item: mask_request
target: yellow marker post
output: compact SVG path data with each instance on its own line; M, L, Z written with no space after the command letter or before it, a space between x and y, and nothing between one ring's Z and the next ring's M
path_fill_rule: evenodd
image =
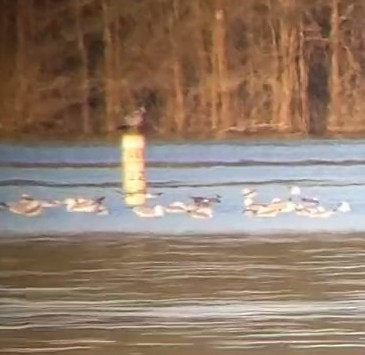
M136 133L125 133L122 137L121 145L122 153L123 189L125 197L125 203L130 206L144 205L146 198L145 194L146 192L145 165L145 159L144 155L145 147L145 138L142 134Z

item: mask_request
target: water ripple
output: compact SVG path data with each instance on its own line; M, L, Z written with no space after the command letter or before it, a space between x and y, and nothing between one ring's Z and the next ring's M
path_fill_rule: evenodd
M344 235L333 238L319 234L317 238L279 238L281 243L266 243L264 238L257 238L254 244L250 238L220 236L142 237L127 236L97 239L83 244L77 235L60 241L50 238L41 242L28 240L14 244L5 243L0 250L1 269L0 278L1 295L0 302L0 334L4 335L0 341L2 353L61 352L72 354L82 350L95 355L101 352L143 352L150 355L163 350L189 354L199 344L206 344L202 354L225 354L237 350L261 350L263 354L272 354L274 350L286 355L305 349L331 349L331 354L336 354L337 349L344 349L347 353L365 346L365 333L363 326L365 319L365 291L363 259L363 240L355 236ZM58 259L63 261L54 266ZM14 260L23 260L21 264Z

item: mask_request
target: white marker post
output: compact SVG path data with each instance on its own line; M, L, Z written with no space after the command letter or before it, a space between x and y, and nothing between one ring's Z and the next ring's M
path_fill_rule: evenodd
M126 206L133 206L144 205L146 198L146 190L145 167L145 136L136 132L127 132L122 135L121 145L122 153L123 190L124 192Z

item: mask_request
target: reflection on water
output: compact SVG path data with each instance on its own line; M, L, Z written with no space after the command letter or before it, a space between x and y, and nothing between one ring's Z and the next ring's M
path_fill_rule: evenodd
M207 354L363 354L365 346L365 278L364 253L365 239L361 234L293 235L183 236L140 236L104 234L26 238L2 238L0 244L0 352L5 354L28 353L95 354Z

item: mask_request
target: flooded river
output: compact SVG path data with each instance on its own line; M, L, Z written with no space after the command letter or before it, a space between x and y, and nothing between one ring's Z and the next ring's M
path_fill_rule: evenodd
M41 198L63 198L70 195L105 196L111 212L107 217L72 214L56 207L38 218L27 218L0 211L0 354L124 354L199 355L252 354L256 355L319 354L364 354L365 350L365 178L365 141L315 141L310 142L243 144L169 145L157 144L149 147L147 154L147 172L150 189L164 193L161 198L162 203L199 194L222 194L222 202L216 209L214 219L207 221L192 220L181 216L171 216L149 221L137 218L125 205L114 191L120 187L119 153L116 147L32 147L0 145L0 201L9 201L26 192ZM297 184L309 195L314 195L329 205L345 200L353 206L351 213L322 220L286 216L262 220L243 216L239 192L243 186L256 187L264 199L286 194L288 185Z

